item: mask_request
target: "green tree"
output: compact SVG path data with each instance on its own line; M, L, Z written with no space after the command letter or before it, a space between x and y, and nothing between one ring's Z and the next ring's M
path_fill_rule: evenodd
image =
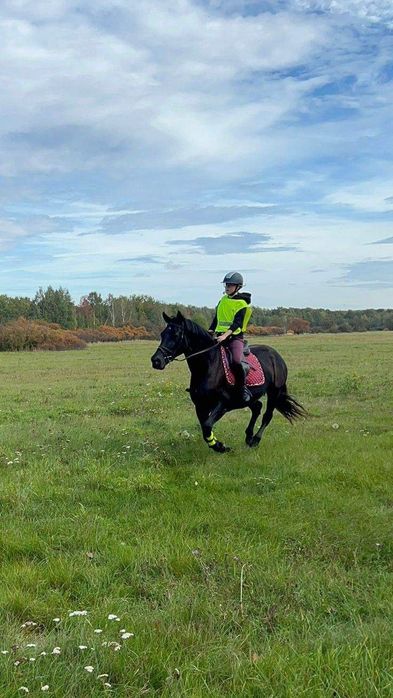
M62 288L54 289L50 286L44 291L41 287L37 292L33 302L35 310L35 317L50 323L56 323L66 328L76 328L76 316L75 307L68 290Z

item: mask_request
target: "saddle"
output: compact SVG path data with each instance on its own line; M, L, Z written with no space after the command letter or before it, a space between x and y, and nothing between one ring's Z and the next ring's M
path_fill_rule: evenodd
M245 344L245 349L243 353L242 365L245 373L245 386L262 386L265 382L265 377L263 369L256 355L252 353L248 345ZM231 368L232 360L232 355L229 348L221 346L220 349L223 366L225 374L228 384L235 385L235 377Z

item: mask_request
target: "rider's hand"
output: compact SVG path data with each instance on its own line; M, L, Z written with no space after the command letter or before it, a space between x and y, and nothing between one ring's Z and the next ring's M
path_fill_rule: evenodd
M221 343L227 339L231 334L231 332L226 332L224 333L218 337L217 338L217 342Z

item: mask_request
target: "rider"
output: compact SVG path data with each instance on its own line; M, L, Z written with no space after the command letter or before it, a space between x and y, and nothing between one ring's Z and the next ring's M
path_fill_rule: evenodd
M238 401L245 403L250 401L251 395L245 384L245 374L242 363L244 345L243 334L246 330L251 314L251 293L238 293L243 286L243 276L238 272L230 272L225 275L223 282L225 286L224 295L219 302L216 308L215 315L209 329L210 334L217 333L217 341L230 343L230 348L232 355L232 367L235 378L236 393Z

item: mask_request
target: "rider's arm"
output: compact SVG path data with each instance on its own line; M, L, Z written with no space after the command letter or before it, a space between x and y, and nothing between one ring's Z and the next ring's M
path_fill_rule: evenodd
M231 330L231 333L235 332L237 329L241 329L243 325L244 319L246 312L246 308L244 307L239 310L235 315L234 319L231 325L230 326L229 330Z
M217 320L218 322L217 315L217 311L216 311L213 319L209 328L209 332L214 333L215 330L217 326Z

